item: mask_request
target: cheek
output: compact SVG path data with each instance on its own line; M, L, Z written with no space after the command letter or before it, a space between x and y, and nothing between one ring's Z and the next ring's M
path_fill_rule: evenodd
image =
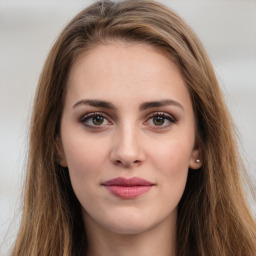
M98 187L100 183L101 173L104 166L105 161L107 153L106 152L106 148L102 147L102 144L96 143L82 134L77 133L76 136L70 137L66 136L63 144L65 150L65 154L68 168L71 182L73 189L77 197L84 209L92 207L92 200L91 200L98 192L96 188ZM96 200L94 200L93 203L97 205Z
M192 145L187 145L183 143L178 140L170 140L170 142L167 142L163 144L159 147L158 148L154 147L154 158L153 156L150 158L154 159L155 164L159 166L159 168L163 173L165 175L175 176L180 174L185 171L186 172L187 172L191 155L192 149Z
M183 194L186 184L188 172L189 161L190 151L191 147L189 147L183 143L178 140L170 140L169 142L163 143L158 147L154 147L154 154L152 150L151 159L151 163L157 175L158 191L159 193L157 197L158 205L151 211L157 216L160 210L163 217L167 217L170 214L175 212Z
M76 186L80 184L83 186L85 182L88 183L91 181L91 178L97 176L102 168L103 162L107 154L107 150L98 143L90 139L90 137L86 137L82 134L77 133L75 136L70 137L66 136L63 144L65 151L65 155L70 175L72 183Z
M173 200L177 201L177 204L183 193L186 184L188 172L190 157L192 150L192 143L188 144L177 139L178 140L171 140L170 142L162 144L160 148L155 148L154 152L158 152L151 157L156 170L158 170L159 179L158 183L159 182L162 186L163 191L167 198L171 195L173 196Z

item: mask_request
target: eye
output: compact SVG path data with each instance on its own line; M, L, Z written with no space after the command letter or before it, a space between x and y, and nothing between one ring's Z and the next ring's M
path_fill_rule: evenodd
M177 122L176 121L175 118L168 114L164 113L156 113L152 115L151 115L149 119L148 119L146 123L151 126L155 128L159 128L161 129L166 128Z
M113 124L107 119L109 118L105 117L102 113L91 113L83 116L79 121L88 127L93 128L100 128Z

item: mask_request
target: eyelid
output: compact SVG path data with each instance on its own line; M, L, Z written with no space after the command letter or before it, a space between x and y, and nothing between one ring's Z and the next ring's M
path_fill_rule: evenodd
M96 116L100 116L106 119L109 124L106 124L108 125L113 123L112 122L110 119L111 119L108 114L107 114L103 112L88 112L90 113L83 114L81 118L79 118L79 121L85 125L87 127L94 129L98 129L102 128L107 125L92 125L91 125L84 123L91 118L95 117Z
M152 113L148 116L148 119L156 116L161 116L172 119L174 121L176 121L176 118L171 114L165 112L157 111Z
M112 125L113 123L113 119L107 113L98 111L96 112L91 112L81 115L83 116L79 118L79 122L83 124L85 126L92 129L102 129L109 125ZM158 130L165 129L171 126L176 123L177 123L177 119L171 114L165 112L161 112L157 111L157 112L150 113L147 117L145 122L142 124L144 124L153 128L154 129ZM89 124L89 120L96 116L100 116L104 118L107 122L107 124L105 123L97 125L95 124ZM155 117L159 117L159 116L164 118L165 122L168 121L168 124L162 125L150 124L150 119L151 119Z
M96 116L97 115L102 116L107 118L105 113L103 112L90 112L83 114L80 119L82 121L87 118L90 117Z
M152 124L153 129L155 129L159 130L167 128L171 126L176 123L177 123L177 119L172 115L168 113L164 112L158 112L160 111L152 113L151 113L146 120L145 123L149 122L149 120L155 117L160 116L169 121L170 123L171 124L161 126L153 125Z

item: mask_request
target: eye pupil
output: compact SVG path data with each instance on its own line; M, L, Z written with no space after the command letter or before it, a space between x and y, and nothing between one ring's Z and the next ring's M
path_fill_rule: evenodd
M96 125L101 125L104 121L104 117L98 115L98 116L93 117L93 124Z
M157 116L153 119L154 125L159 126L164 124L165 118L160 116Z

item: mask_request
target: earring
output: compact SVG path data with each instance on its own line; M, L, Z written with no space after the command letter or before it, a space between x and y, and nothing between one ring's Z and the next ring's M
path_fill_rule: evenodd
M200 163L200 159L196 159L196 163Z

